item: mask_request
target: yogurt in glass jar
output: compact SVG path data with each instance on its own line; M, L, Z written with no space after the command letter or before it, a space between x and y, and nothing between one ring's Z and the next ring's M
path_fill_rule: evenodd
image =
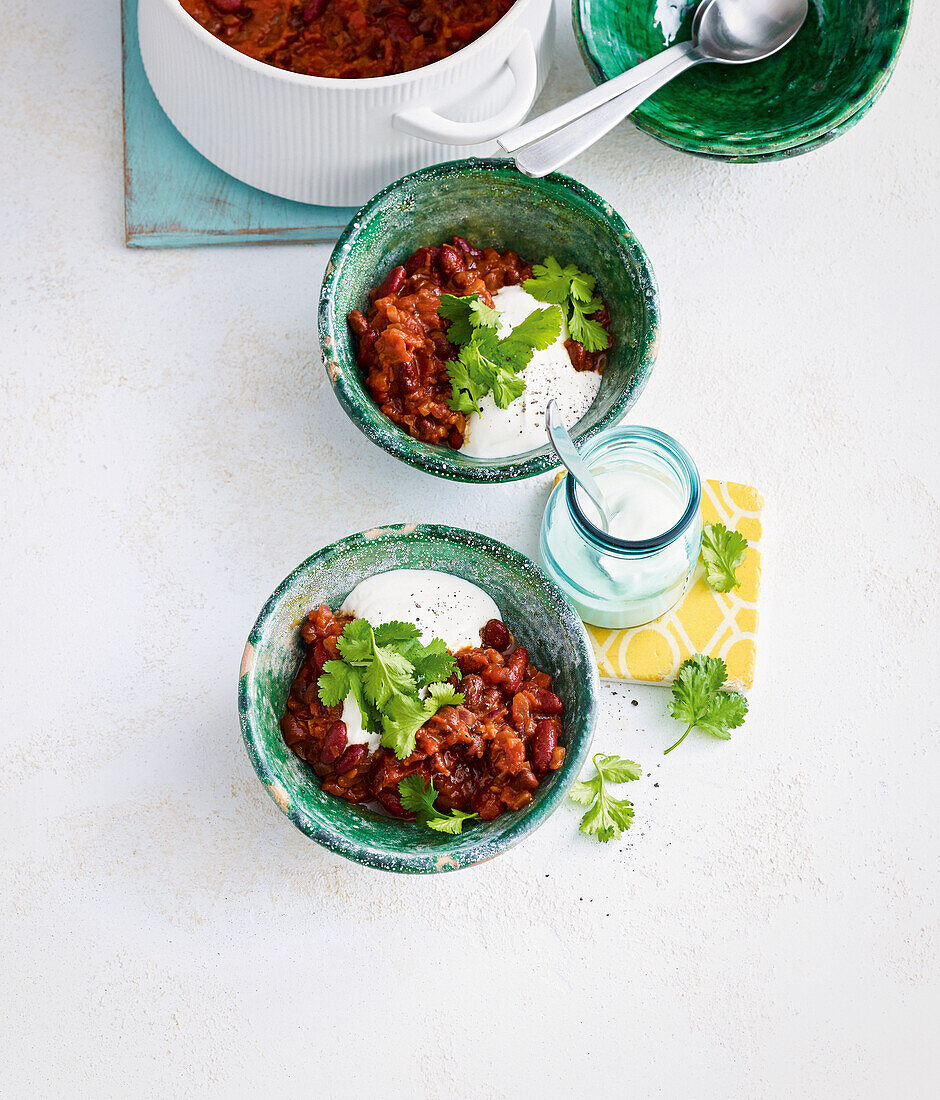
M623 426L600 433L581 455L601 487L610 515L610 530L604 532L596 508L568 476L554 488L543 517L539 550L542 565L560 587L585 622L602 627L621 628L641 625L660 617L679 602L694 577L701 546L702 524L700 511L701 485L697 468L685 449L668 435L648 427Z

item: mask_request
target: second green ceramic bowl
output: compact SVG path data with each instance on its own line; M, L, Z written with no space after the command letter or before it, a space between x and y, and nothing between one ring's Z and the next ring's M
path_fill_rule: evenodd
M911 0L812 0L807 21L791 44L768 60L742 66L703 65L683 75L658 92L631 115L631 122L666 144L683 151L733 161L774 160L806 153L834 139L864 116L886 86L896 64L909 19ZM574 29L586 65L597 84L606 81L676 42L688 39L696 1L682 0L573 0Z
M338 241L327 268L320 299L319 328L324 362L337 397L348 415L371 441L405 462L437 476L466 482L503 482L536 475L559 465L548 444L522 454L498 459L476 459L449 448L416 441L382 414L365 387L356 360L356 343L346 321L351 309L368 310L369 294L388 273L421 246L440 244L458 234L477 246L513 249L532 263L552 255L562 264L572 262L596 277L598 290L609 307L613 340L598 395L589 411L571 431L576 442L586 441L605 428L618 423L635 402L652 369L659 343L659 310L656 280L643 248L613 208L578 182L559 174L536 180L520 173L506 160L469 159L432 166L404 177L380 192L356 214Z
M238 695L242 732L254 769L279 808L309 837L342 856L384 870L414 873L456 870L494 857L532 832L559 806L587 759L596 719L598 681L594 654L584 627L558 587L532 561L501 543L479 534L448 527L407 525L370 530L323 548L294 570L270 597L252 629L243 656ZM350 805L324 792L312 770L286 747L278 724L303 652L299 627L309 609L325 602L336 610L353 587L366 577L395 568L432 568L458 575L478 585L492 596L511 630L539 668L552 675L554 690L564 701L563 735L566 757L562 767L539 784L533 803L521 811L505 813L493 821L468 823L461 835L449 836L393 819L361 805Z

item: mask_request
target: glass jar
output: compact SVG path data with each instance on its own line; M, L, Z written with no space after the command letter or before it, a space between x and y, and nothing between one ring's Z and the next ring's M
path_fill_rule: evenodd
M598 512L569 475L562 479L551 494L542 521L539 550L542 566L561 588L584 621L597 626L619 628L636 626L655 620L680 601L694 575L701 547L700 478L692 458L674 439L654 429L640 426L624 426L601 432L580 454L603 490L609 508L615 515L611 530L623 529L622 518L630 513L626 523L644 537L626 538L603 532ZM656 532L657 518L667 516L668 530ZM624 511L616 511L620 501Z

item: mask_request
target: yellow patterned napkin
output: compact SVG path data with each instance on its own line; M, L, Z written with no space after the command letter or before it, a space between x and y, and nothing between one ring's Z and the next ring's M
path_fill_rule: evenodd
M672 683L682 661L696 653L724 658L728 669L728 684L745 689L753 685L758 620L763 498L752 486L731 482L709 481L703 483L701 509L704 522L720 522L743 533L749 543L744 563L736 572L741 585L725 595L711 590L704 581L701 562L694 581L679 604L657 620L638 628L610 629L586 625L597 655L599 673L602 678L648 683Z

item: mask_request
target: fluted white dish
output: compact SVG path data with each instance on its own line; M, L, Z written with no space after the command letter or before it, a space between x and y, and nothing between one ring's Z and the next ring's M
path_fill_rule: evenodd
M211 35L174 0L139 0L138 17L141 55L150 83L163 109L182 135L213 164L245 183L284 198L322 205L358 205L399 176L429 165L467 155L484 155L496 151L495 137L526 117L550 69L554 39L553 0L520 0L485 34L449 57L410 72L366 79L323 78L289 72L252 59Z

